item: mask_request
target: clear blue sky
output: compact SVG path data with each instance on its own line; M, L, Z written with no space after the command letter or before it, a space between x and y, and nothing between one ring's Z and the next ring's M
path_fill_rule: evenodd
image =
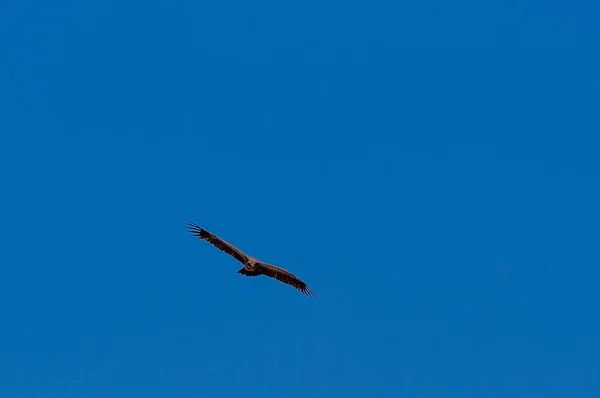
M600 396L600 251L600 118L599 6L590 1L418 1L408 2L76 1L4 0L0 6L0 394L1 398L308 397L523 398ZM190 219L255 256L288 269L307 281L319 294L313 301L273 279L241 277L238 262L187 233L186 222Z

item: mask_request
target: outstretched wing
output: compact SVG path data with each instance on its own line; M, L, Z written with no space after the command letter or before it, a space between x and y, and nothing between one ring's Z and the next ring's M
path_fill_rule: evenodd
M222 251L230 255L245 265L248 257L241 251L232 245L202 228L190 221L189 220L188 226L191 232L196 236L208 242L216 247Z
M314 291L311 290L309 286L297 277L291 273L286 270L266 263L258 262L255 266L255 270L260 273L269 277L274 278L282 282L292 286L304 294L310 297L314 297L315 295Z

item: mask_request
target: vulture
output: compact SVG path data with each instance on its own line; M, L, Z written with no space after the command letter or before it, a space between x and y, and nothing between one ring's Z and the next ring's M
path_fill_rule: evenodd
M309 297L314 297L315 294L308 285L287 270L260 261L246 254L237 248L188 220L188 227L191 233L199 238L208 242L222 251L230 255L243 264L243 267L236 272L244 276L253 277L260 275L264 275L268 277L274 278L284 283L292 286Z

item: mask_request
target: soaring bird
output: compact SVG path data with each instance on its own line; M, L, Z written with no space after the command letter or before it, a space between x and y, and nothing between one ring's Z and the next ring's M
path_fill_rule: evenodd
M246 254L237 248L188 220L188 228L193 235L208 242L224 252L230 255L240 262L245 266L236 272L249 277L264 275L278 280L292 286L304 294L310 297L314 297L315 293L302 281L297 277L288 271L284 269L260 261Z

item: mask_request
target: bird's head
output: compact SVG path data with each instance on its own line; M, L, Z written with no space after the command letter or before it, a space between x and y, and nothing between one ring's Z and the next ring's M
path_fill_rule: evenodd
M258 262L255 259L249 258L246 263L247 265L252 267L253 266Z

